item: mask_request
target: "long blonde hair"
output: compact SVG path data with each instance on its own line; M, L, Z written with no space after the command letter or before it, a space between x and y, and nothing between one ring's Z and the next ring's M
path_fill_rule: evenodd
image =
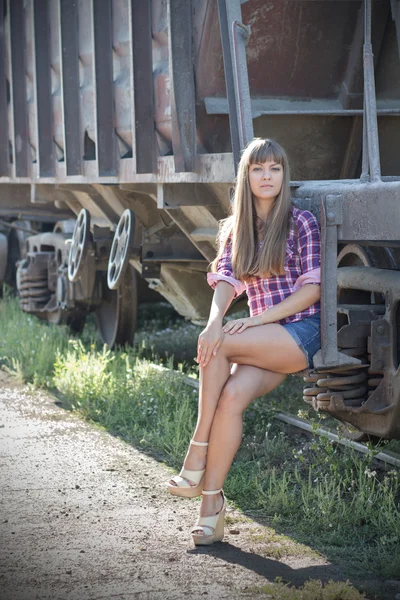
M211 271L216 272L218 263L229 240L232 245L232 265L234 274L237 279L245 281L257 275L265 278L278 275L285 274L284 265L289 224L289 216L291 204L290 191L290 177L288 159L284 149L276 142L269 139L255 138L244 150L239 163L233 202L231 207L232 215L221 221L217 241L219 245L219 250L215 259L211 264ZM249 180L249 166L255 163L263 163L267 161L272 161L283 166L283 180L281 189L271 208L266 226L263 232L263 244L259 253L256 231L256 216Z

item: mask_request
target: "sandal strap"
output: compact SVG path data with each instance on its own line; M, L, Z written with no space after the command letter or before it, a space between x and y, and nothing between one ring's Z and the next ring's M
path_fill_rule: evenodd
M191 488L195 487L188 482L190 481L194 482L198 486L202 479L205 470L197 471L182 469L179 475L174 475L170 480L174 481L177 487L186 488Z
M200 481L205 471L205 469L201 470L188 470L183 468L179 474L179 476L191 481L192 481L198 484Z
M187 480L179 475L176 475L172 477L171 476L171 480L176 484L172 487L185 488L190 488L192 487Z
M223 505L221 509L217 514L209 516L199 517L191 531L193 532L199 529L203 530L204 534L208 535L204 530L204 528L211 530L211 535L214 534L218 521L226 506L225 499Z
M208 442L199 442L192 439L190 443L191 444L196 446L200 446L204 447L208 446Z
M206 517L199 517L197 521L192 529L192 531L199 529L204 530L204 528L211 530L211 534L213 534L215 530L216 526L217 523L220 516L220 512L218 514ZM206 532L204 532L207 536Z
M204 490L203 489L202 494L207 495L212 495L217 494L221 492L222 492L222 487L221 489L209 491L208 490Z
M198 530L202 531L205 536L208 535L213 535L215 531L215 527L213 527L206 525L202 525L198 524L200 525L196 525L192 528L191 533L194 535L198 535L194 532L197 532ZM207 533L204 529L208 529L211 533Z

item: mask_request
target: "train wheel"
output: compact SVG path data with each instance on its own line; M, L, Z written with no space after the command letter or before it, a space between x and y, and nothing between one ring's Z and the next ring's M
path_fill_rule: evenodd
M382 264L382 255L378 253L378 249L366 249L356 244L346 244L339 254L337 260L338 267L373 267L388 268L386 254L384 260ZM341 434L346 438L355 442L369 442L375 444L379 442L380 438L361 431L348 422L342 422L339 426ZM380 302L380 295L372 291L370 292L355 290L343 290L340 298L342 302L351 302L355 299L359 300L363 297L366 304Z
M89 248L90 236L90 212L86 209L82 209L79 214L74 228L68 260L68 277L71 282L75 282L78 281L82 273Z
M107 277L108 287L112 290L117 290L124 280L124 274L128 267L130 255L130 250L132 246L135 229L135 215L130 209L126 209L123 213L118 223L113 240L108 266Z
M103 281L103 300L101 305L96 311L96 315L99 331L103 341L111 348L117 345L132 344L136 327L137 309L137 278L135 269L129 267L122 276L122 281L118 289L114 290L108 288L105 277Z
M372 266L370 258L365 249L361 246L357 244L346 244L339 254L337 258L337 263L338 267L349 266L363 266L368 267Z
M346 340L345 346L341 347L338 339L338 350L344 354L360 358L361 364L347 370L337 366L310 374L304 378L305 382L314 385L304 390L304 400L313 405L316 410L326 410L334 417L340 420L339 428L342 436L355 442L376 441L374 437L355 427L351 422L351 415L348 423L332 411L328 410L331 402L332 396L336 392L340 395L345 406L352 407L361 407L367 399L368 395L379 383L367 373L369 364L368 341L362 338L357 347L350 347L350 341ZM374 257L361 246L356 244L347 244L338 255L337 262L338 267L371 267ZM338 300L340 304L364 304L371 305L381 301L380 294L376 294L372 291L340 289ZM339 329L348 323L344 316L343 322L338 319Z

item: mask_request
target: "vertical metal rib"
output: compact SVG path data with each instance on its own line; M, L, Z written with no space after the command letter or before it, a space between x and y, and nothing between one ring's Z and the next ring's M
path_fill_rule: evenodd
M391 0L391 5L392 17L395 22L396 32L397 41L399 57L400 57L400 1L398 0Z
M250 95L247 68L247 62L245 48L250 32L250 28L245 26L240 21L234 21L232 25L233 57L234 77L238 111L239 135L241 147L244 148L252 140L254 136Z
M48 9L48 0L34 0L34 33L35 55L36 81L36 106L37 114L38 146L37 153L39 165L39 176L44 177L54 175L54 155L53 132L53 120L51 86L50 41L50 29Z
M2 134L0 138L0 176L8 176L9 174L8 168L9 168L8 128L7 92L7 87L5 65L5 25L4 18L5 0L0 0L0 130Z
M172 125L172 138L175 168L175 172L189 172L195 170L196 142L196 115L192 39L192 9L190 0L169 0L168 7L169 67L170 71L171 91Z
M82 173L83 148L83 137L80 124L80 103L78 43L78 0L60 0L61 41L63 102L64 114L64 153L67 175L78 175Z
M116 138L114 122L113 66L112 55L112 13L110 0L93 0L94 57L93 58L95 75L96 97L97 157L99 175L116 175Z
M363 114L363 128L362 151L362 170L360 179L364 182L369 178L369 163L368 144L367 123L366 104L365 97L364 95Z
M321 262L324 266L321 272L321 343L322 341L321 350L323 363L327 365L336 363L337 358L337 276L336 260L337 252L337 231L335 226L330 226L327 215L330 209L326 206L327 198L321 199Z
M28 177L28 127L26 93L25 60L25 36L24 17L23 0L8 0L8 11L10 19L10 38L11 60L11 87L13 118L13 165L15 177Z
M371 11L372 9L371 0L364 0L364 13L365 17L364 24L365 29L364 46L364 92L366 119L368 146L368 152L370 172L372 181L380 180L381 176L378 129L377 119L374 71L374 65L371 38Z
M218 0L218 7L220 28L223 54L224 67L228 104L232 151L234 159L235 171L236 172L241 150L239 133L238 112L235 91L232 54L230 35L230 27L231 23L228 22L227 5L227 0Z
M153 89L152 42L151 1L131 0L131 29L132 51L132 71L133 105L132 124L134 144L131 150L136 161L136 173L150 173L154 172L156 164Z

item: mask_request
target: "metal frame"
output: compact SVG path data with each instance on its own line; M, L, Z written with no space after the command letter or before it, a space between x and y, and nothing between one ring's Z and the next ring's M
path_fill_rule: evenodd
M7 91L7 84L5 72L5 63L6 59L5 50L5 21L4 17L5 7L5 0L0 0L0 130L8 134L2 136L0 142L0 176L9 176L9 151L8 128Z
M250 97L245 50L245 45L250 32L242 23L240 0L218 0L218 6L226 85L228 104L232 151L234 160L235 172L239 161L241 152L246 144L254 137ZM238 26L241 31L240 39L237 33Z
M60 15L62 70L62 89L64 121L64 159L66 163L66 175L81 175L83 168L83 136L81 136L80 118L80 93L78 43L78 0L60 0Z
M363 170L362 177L366 178L369 173L372 181L381 181L381 173L379 151L379 145L376 100L373 52L371 40L371 15L372 7L371 0L364 0L364 45L363 50L364 72L364 123L363 146Z
M153 115L154 109L152 59L152 41L151 0L144 2L140 0L130 0L130 9L131 41L132 46L131 57L131 91L133 100L132 105L132 149L134 160L134 173L154 173L156 164L155 143L155 135Z
M191 0L168 0L168 43L171 92L172 130L172 142L176 172L190 172L195 170L196 144L196 103L194 83L194 73L192 39L192 7Z
M25 73L25 28L23 0L8 0L8 10L10 30L10 57L11 61L10 78L11 103L12 107L12 120L14 137L12 146L13 164L13 172L15 177L29 177L28 156L28 124L26 108L26 92L25 77L12 76L17 73Z
M400 0L390 0L391 2L391 8L393 20L395 21L396 30L397 34L397 39L399 55L400 58Z
M41 177L53 176L55 171L54 166L53 119L51 85L51 81L50 46L50 30L49 21L48 0L34 0L34 34L35 56L36 92L37 130L38 134L37 139L38 147L37 151L39 166L39 172Z
M96 98L96 157L98 164L98 172L100 176L116 175L117 169L117 149L114 119L114 103L112 41L112 7L111 0L92 0L93 22L93 61Z

